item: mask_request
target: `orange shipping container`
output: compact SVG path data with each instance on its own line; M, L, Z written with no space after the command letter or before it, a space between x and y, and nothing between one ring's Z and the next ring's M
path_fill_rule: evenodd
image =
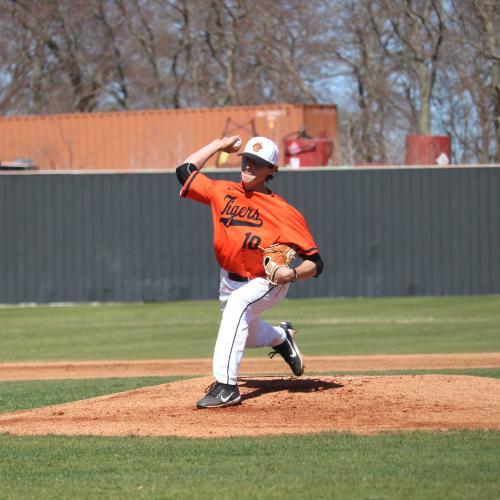
M0 161L13 161L20 158L31 159L40 170L128 170L173 169L188 155L214 138L228 135L239 134L245 143L252 135L264 135L274 140L281 149L280 164L285 164L284 138L302 128L312 137L331 139L334 145L331 164L338 165L337 132L337 109L335 105L281 105L246 106L219 108L198 108L33 116L0 117ZM206 165L224 167L237 165L237 157L222 154L213 159Z

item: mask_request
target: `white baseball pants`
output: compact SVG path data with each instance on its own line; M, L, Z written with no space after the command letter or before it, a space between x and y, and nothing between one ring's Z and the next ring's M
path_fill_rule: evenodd
M278 345L284 341L287 336L281 327L275 327L259 318L261 314L278 304L287 294L289 285L272 285L264 278L256 278L248 282L238 282L229 279L226 271L221 269L219 298L221 306L223 312L213 357L213 375L218 382L229 384L236 384L239 367L245 347L254 348L268 346L273 347Z

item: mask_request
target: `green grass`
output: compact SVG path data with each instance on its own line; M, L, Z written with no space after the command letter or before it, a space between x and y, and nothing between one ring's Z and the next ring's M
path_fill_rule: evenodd
M62 307L0 307L0 362L62 360L132 359L211 357L221 315L216 301L188 301L148 304L81 305ZM301 350L311 355L388 354L472 352L500 352L500 296L475 296L471 297L433 297L338 299L288 299L262 317L276 323L284 319L291 320L299 330ZM247 350L246 356L261 356L260 350Z
M316 299L304 304L299 302L299 306L296 311L292 300L285 303L282 308L285 318L291 315L297 328L306 332L300 341L310 355L333 354L393 354L467 352L488 352L500 350L500 296L476 296L474 297L431 297L355 299Z
M93 379L61 380L2 381L0 383L0 413L25 409L29 409L79 400L155 385L181 379L183 377L141 377L139 378L115 378Z
M449 433L408 433L397 435L358 436L347 434L324 434L308 436L286 436L262 438L238 438L211 440L164 438L20 437L0 436L0 494L2 498L28 499L79 498L215 498L222 499L245 498L329 499L333 498L428 499L497 499L500 491L500 432L453 432Z

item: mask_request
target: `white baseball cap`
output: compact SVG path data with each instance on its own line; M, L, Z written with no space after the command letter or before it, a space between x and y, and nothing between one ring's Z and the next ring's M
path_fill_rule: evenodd
M277 166L279 155L279 150L276 144L268 138L260 136L256 136L248 141L243 152L238 154L240 156L247 157L262 165L270 167Z

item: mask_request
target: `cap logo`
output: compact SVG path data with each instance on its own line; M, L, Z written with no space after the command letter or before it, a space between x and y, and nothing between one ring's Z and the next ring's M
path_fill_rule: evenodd
M258 142L253 145L253 149L255 152L259 152L263 147L262 143Z

